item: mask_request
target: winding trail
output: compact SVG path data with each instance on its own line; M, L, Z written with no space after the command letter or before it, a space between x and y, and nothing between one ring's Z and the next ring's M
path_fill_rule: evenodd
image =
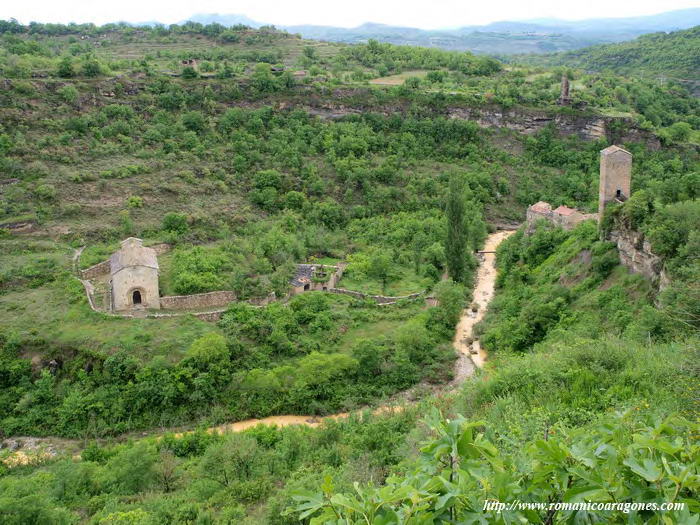
M480 262L477 272L472 304L477 306L475 313L471 307L464 310L456 329L453 345L459 354L455 367L454 379L440 389L444 392L452 390L474 374L476 368L482 368L488 356L477 340L472 341L474 327L484 316L495 291L496 269L496 253L480 253ZM349 417L349 411L322 417L304 415L282 415L246 420L209 427L206 432L213 433L239 432L258 425L279 426L302 425L316 427L326 420L337 420ZM56 438L34 438L18 437L12 439L16 441L29 441L51 449L65 449L67 444L78 445L78 440L72 440ZM500 243L515 232L510 230L502 230L488 235L483 251L494 252ZM7 465L24 464L31 459L23 450L19 450L4 460ZM402 410L402 406L387 403L374 409L373 414L387 413ZM156 432L133 433L126 435L130 437L151 437L161 435L170 431L161 430ZM174 434L179 437L193 431L187 430Z

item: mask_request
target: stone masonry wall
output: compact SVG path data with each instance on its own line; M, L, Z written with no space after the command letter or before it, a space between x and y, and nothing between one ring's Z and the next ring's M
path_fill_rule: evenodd
M526 231L530 235L535 231L535 227L538 220L543 219L563 228L565 230L571 230L577 226L580 223L586 220L597 220L598 216L597 214L586 214L578 212L567 216L558 214L552 212L546 213L540 213L530 208L529 207L526 213L526 222L527 226Z
M90 267L86 269L80 271L81 277L84 279L92 279L102 275L108 274L110 271L110 260L105 260Z
M328 292L347 295L360 299L369 299L374 300L379 304L387 304L406 299L414 299L421 296L426 292L419 292L404 296L394 296L372 295L350 290L339 288L329 288Z
M161 255L167 252L171 249L171 245L166 243L162 243L151 246L148 247L152 249L156 252L156 255Z
M178 296L165 296L160 298L160 302L161 308L168 309L192 309L216 307L226 306L231 302L236 301L236 294L232 291L216 291L206 293Z

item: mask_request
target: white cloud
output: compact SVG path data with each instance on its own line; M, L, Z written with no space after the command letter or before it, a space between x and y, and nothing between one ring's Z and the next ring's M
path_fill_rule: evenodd
M574 19L646 15L676 9L697 7L697 0L670 0L660 3L656 0L643 0L611 2L607 0L588 0L584 2L560 0L499 0L492 2L461 0L434 0L427 2L388 0L354 0L347 2L320 0L239 0L234 2L222 0L202 0L195 2L184 0L120 0L116 1L94 0L6 0L0 3L0 18L14 17L24 23L31 21L50 22L94 22L98 24L122 20L133 22L157 20L166 23L179 22L196 13L244 14L258 21L280 25L317 24L353 27L365 22L371 22L427 28L452 27L485 23L502 20L518 20L548 17Z

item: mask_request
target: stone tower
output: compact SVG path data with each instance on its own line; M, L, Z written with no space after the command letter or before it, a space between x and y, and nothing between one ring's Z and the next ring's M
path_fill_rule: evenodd
M558 102L561 106L568 105L571 103L570 92L570 86L568 76L563 73L561 81L560 96Z
M607 203L617 201L622 202L630 197L632 154L621 147L613 145L601 151L600 160L599 206L599 218L602 218L605 207Z
M121 242L121 249L113 254L110 258L110 264L112 308L115 311L133 310L142 308L159 309L160 305L158 273L159 269L156 253L153 249L144 247L141 239L131 237Z

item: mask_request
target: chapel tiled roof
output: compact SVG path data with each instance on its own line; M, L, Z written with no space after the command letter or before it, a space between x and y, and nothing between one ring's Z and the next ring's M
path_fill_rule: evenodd
M134 237L131 237L121 242L121 249L110 256L110 273L113 275L124 268L129 267L143 266L152 268L159 269L156 252L151 248L142 246L142 240Z

